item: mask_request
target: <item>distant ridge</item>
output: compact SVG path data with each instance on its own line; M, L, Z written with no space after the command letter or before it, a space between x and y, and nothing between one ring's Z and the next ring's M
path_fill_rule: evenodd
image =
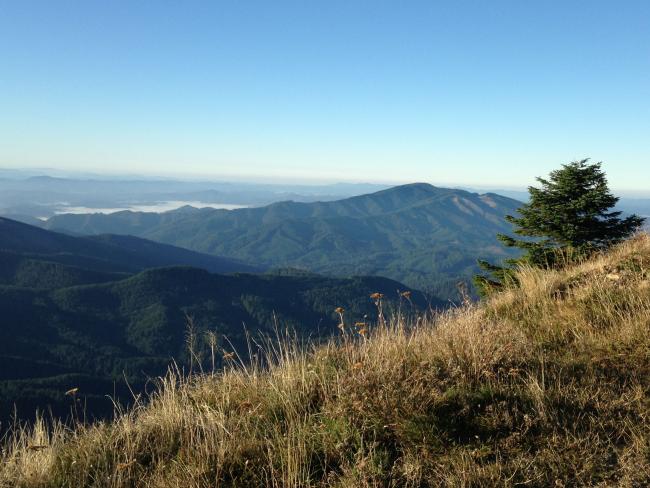
M199 267L211 272L225 273L262 271L260 267L250 266L232 259L203 254L169 245L155 242L133 236L103 235L84 237L77 237L47 230L9 219L0 217L0 250L18 253L32 260L40 260L81 267L91 270L105 272L137 272L150 267L177 265L185 265Z
M469 276L476 271L475 261L479 257L498 260L508 255L494 238L498 232L511 232L511 226L504 219L504 215L515 213L521 204L516 200L494 194L479 194L457 189L440 188L424 183L414 183L335 201L305 203L285 201L262 207L227 210L203 209L192 212L173 211L164 213L120 212L108 215L58 215L48 220L44 226L85 234L118 233L129 234L202 252L236 259L259 266L271 268L298 267L321 273L343 276L358 274L387 276L417 288L433 289L436 295L443 286L448 294L453 294L456 282Z

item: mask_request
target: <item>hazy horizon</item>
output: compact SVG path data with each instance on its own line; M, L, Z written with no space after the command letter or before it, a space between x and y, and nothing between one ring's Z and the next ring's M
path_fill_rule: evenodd
M118 181L122 180L161 181L173 181L210 184L215 183L231 183L245 185L265 185L281 187L305 187L350 186L387 187L418 183L425 183L440 187L464 189L481 192L501 191L508 196L515 193L527 193L529 186L539 186L536 180L527 185L514 185L502 184L486 185L457 182L442 183L434 181L403 180L405 181L376 180L314 179L269 178L264 176L252 177L232 177L220 175L187 176L179 175L162 175L154 173L147 174L111 172L87 172L43 167L41 168L0 167L0 179L5 172L15 173L17 178L24 178L40 176L47 176L55 178L67 178L77 180L95 180ZM615 187L611 189L615 195L625 198L636 198L645 199L650 198L650 189L631 190L619 189Z

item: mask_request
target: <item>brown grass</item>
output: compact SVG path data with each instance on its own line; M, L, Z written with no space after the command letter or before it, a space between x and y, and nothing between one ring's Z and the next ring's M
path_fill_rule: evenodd
M391 322L382 327L369 327L363 339L352 327L345 337L307 351L286 340L267 345L269 368L234 366L217 374L186 378L170 373L147 403L121 415L113 422L66 429L59 424L48 430L43 422L16 432L3 445L0 487L208 487L215 486L248 487L602 486L640 487L650 485L650 236L641 235L606 254L560 271L520 270L520 288L503 291L481 305L471 305L411 323Z

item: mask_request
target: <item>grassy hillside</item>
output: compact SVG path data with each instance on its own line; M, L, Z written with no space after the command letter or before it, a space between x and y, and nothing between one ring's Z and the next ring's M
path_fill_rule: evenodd
M46 431L42 422L7 439L0 468L0 480L11 487L88 486L193 486L361 487L398 486L648 486L650 482L650 237L642 235L608 254L561 271L520 270L521 288L506 291L479 305L469 305L432 318L410 322L396 320L360 335L352 324L332 343L306 351L286 343L267 348L271 369L256 366L242 367L229 359L225 371L187 378L169 375L147 404L126 413L113 422Z
M511 232L511 226L504 219L504 215L515 213L521 202L493 194L480 195L462 190L439 188L426 184L409 184L374 193L331 202L300 203L296 202L281 202L264 207L233 210L195 209L161 213L120 212L108 215L58 215L48 220L46 226L87 234L108 233L131 234L201 252L233 258L263 267L302 267L316 272L340 276L361 275L377 275L389 277L419 289L430 289L437 295L453 296L457 279L470 277L476 270L476 256L496 261L504 257L506 253L493 236L499 232Z

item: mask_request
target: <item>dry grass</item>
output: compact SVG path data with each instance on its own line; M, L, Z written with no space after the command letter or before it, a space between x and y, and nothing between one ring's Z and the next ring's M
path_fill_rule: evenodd
M362 338L353 327L345 328L345 336L308 351L285 340L267 347L270 368L238 365L218 374L183 378L170 373L149 401L109 423L46 430L43 423L15 433L3 446L0 486L15 487L208 487L215 486L250 487L599 486L641 487L650 485L650 236L641 235L607 254L560 271L520 270L520 288L505 291L481 305L471 305L413 323L395 322L369 329Z

